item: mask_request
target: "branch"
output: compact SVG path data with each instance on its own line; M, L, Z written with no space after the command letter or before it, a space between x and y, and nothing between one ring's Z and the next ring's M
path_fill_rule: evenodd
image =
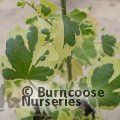
M33 82L29 80L29 82L38 92L38 88L32 83Z
M38 10L36 9L34 5L30 4L30 3L25 1L25 5L26 4L32 8L39 14L40 14ZM43 19L52 26L53 24L49 21L47 19ZM42 18L40 15L38 16Z

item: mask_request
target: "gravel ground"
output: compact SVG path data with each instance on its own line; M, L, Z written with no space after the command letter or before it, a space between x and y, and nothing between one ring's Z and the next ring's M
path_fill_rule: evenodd
M120 0L73 0L68 0L67 5L68 3L68 10L78 7L79 8L83 8L87 7L92 6L92 9L90 14L95 18L96 18L101 27L105 27L107 32L114 34L120 34ZM24 8L26 9L21 10L20 8L16 7L16 4L17 0L5 0L0 7L0 55L4 55L6 41L8 32L17 25L24 26L24 18L29 15L32 11L29 7ZM113 111L102 111L102 112L104 116L105 120L120 120L120 109L118 108ZM4 106L6 106L4 112L0 112L0 120L16 120L15 115L13 110L9 110L7 107L7 105ZM0 84L4 83L3 82L3 80L1 76L0 77ZM52 0L54 1L58 4L59 4L59 0L58 1Z

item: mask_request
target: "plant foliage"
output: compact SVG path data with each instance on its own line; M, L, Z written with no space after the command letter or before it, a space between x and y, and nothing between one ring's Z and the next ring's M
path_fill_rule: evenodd
M120 86L120 74L118 73L116 77L116 63L111 61L114 59L120 61L115 55L119 55L120 53L116 53L117 46L116 48L117 39L112 35L107 34L100 37L98 34L98 26L95 19L91 18L88 11L87 13L85 10L75 9L71 11L65 15L61 15L59 9L60 7L56 5L48 0L42 0L38 3L32 1L20 0L16 5L23 8L27 5L33 9L35 13L30 18L26 19L26 24L28 25L28 29L17 28L11 32L10 37L7 41L6 46L6 54L3 58L2 56L0 61L1 65L3 78L5 79L5 83L6 93L9 101L12 96L13 98L14 92L16 92L14 88L22 88L22 84L26 83L26 80L31 81L35 81L38 85L42 81L49 85L54 84L53 90L54 88L62 89L71 89L77 86L79 90L80 89L86 89L104 90L105 96L101 98L98 97L94 98L87 98L87 102L91 105L90 110L93 108L96 109L108 109L112 107L117 107L120 103L120 94L119 90ZM47 108L43 108L44 114L40 111L40 117L45 114L46 118L49 116L54 120L92 120L91 116L84 116L84 110L80 108L73 109L64 107L65 108L50 109L50 113L48 114L49 109L45 110ZM16 110L18 116L18 120L32 120L34 117L35 111L32 107L32 110L27 108L20 108ZM64 84L55 83L52 79L56 77L58 74L61 79L64 79ZM96 115L96 120L102 120L101 116ZM88 74L84 76L84 72L83 68L86 68ZM71 79L69 82L66 78L67 74ZM103 62L101 60L106 58L110 60ZM102 38L98 42L97 38ZM118 69L117 68L117 72L120 72ZM88 110L88 112L92 112Z

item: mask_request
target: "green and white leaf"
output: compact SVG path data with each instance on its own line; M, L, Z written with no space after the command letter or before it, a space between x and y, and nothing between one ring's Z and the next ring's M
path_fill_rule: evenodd
M16 111L17 116L17 120L33 120L33 117L35 112L33 108L27 107L23 107L21 108L17 108Z
M3 72L3 77L8 80L12 79L32 79L30 78L37 80L47 80L47 77L52 75L54 72L53 70L48 67L39 66L39 67L31 66L33 55L33 54L35 50L36 45L38 41L38 32L36 27L35 26L31 26L29 30L31 31L27 33L28 47L27 49L24 43L24 41L22 37L23 36L17 35L15 39L14 38L10 38L7 42L6 49L6 56L7 56L10 63L12 67L12 69L8 68L3 69L2 74ZM47 69L47 73L45 72Z
M55 111L53 114L54 118L53 116L53 120L73 120L74 117L72 111L68 110L70 109L64 108L58 111Z
M79 26L77 22L71 20L71 18L67 16L63 16L64 30L64 36L65 34L64 38L64 42L65 46L67 44L70 46L74 46L76 43L75 35L76 37L76 35L80 35L80 33Z
M99 107L115 107L119 105L120 101L120 96L119 92L115 92L113 91L120 88L120 75L118 76L110 82L111 81L109 81L112 76L114 73L113 65L111 64L105 64L101 66L96 68L93 72L93 74L91 78L91 81L92 89L97 90L103 90L104 92L104 97L100 97L98 96L96 97L98 104Z
M41 16L44 18L49 17L49 16L57 11L58 7L53 3L48 0L40 0L40 4L36 6L36 8L40 15Z
M86 65L90 65L91 63L91 59L95 58L97 56L97 52L95 48L94 42L91 38L91 40L84 40L83 44L82 42L82 47L76 47L73 51L73 56L77 59L80 64Z
M114 36L106 34L107 35L102 35L101 40L102 38L102 44L104 52L104 53L110 56L113 56L114 55L114 51L116 40L116 38Z

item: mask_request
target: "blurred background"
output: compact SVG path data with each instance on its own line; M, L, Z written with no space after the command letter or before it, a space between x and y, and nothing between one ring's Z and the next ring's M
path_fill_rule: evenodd
M79 8L81 9L85 8L89 8L91 9L90 14L92 16L96 19L101 29L105 27L108 34L109 33L120 35L120 0L67 0L67 10L69 11L75 8ZM18 0L4 0L0 5L0 56L3 55L4 55L5 50L5 46L8 34L11 29L18 25L21 26L25 27L24 20L34 10L30 9L32 8L26 7L23 9L17 7L17 5L16 5ZM113 111L101 111L104 116L105 120L120 120L120 109L118 108ZM10 110L7 107L4 112L0 112L0 120L16 120L15 114L14 111ZM51 0L53 1L57 4L59 5L60 4L60 0ZM1 76L0 77L0 87L3 82L3 80ZM35 0L38 1L40 0ZM0 100L1 103L1 99ZM1 95L0 97L1 98Z

